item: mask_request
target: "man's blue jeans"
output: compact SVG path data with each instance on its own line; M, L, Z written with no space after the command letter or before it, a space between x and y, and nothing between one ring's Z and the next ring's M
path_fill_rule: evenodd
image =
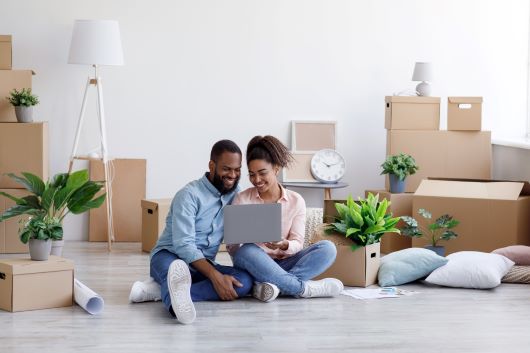
M288 258L279 260L273 259L261 248L254 244L246 244L239 248L232 259L235 267L246 270L259 282L268 282L274 284L280 289L280 293L284 295L297 296L302 294L305 286L304 282L313 278L322 273L332 265L336 257L336 246L331 242L326 239L304 249Z
M150 268L150 275L161 287L161 298L166 308L171 312L171 300L167 283L167 275L170 264L175 260L178 259L177 255L166 250L161 250L154 255L151 259ZM192 278L191 293L191 297L193 302L204 301L210 301L221 300L215 290L211 281L191 266L189 266ZM217 264L213 264L216 269L223 274L231 275L236 278L239 282L243 284L243 288L234 286L234 288L239 297L243 297L247 295L252 288L253 283L253 279L246 271L228 266L224 266Z

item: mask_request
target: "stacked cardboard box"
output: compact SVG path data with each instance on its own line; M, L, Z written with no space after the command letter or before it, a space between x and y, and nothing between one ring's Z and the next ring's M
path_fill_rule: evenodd
M15 183L6 173L14 173L20 175L21 171L34 173L44 179L48 179L48 126L47 122L23 123L17 123L13 107L6 98L12 89L31 88L34 72L30 70L12 70L12 44L11 36L0 35L0 191L20 196L27 195L20 184ZM0 223L0 253L19 253L28 252L28 247L20 242L18 235L21 217L16 218ZM14 205L11 200L0 197L0 213Z

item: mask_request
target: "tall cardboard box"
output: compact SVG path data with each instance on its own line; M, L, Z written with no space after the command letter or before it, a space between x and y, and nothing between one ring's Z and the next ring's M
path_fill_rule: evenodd
M22 172L31 172L47 181L49 175L48 164L48 122L36 122L34 123L0 123L0 188L5 189L23 188L23 186L17 183L4 174L7 173L14 173L18 175Z
M21 242L19 236L19 230L22 226L21 221L26 220L29 216L17 216L0 223L0 253L29 253L28 245ZM9 208L15 205L15 202L3 196L0 196L0 215ZM21 189L0 189L0 191L5 192L18 198L30 195L28 191Z
M402 130L388 130L387 135L387 155L395 155L401 153L405 153L414 157L419 167L418 172L406 178L406 192L415 192L421 180L430 177L485 179L491 179L491 162L492 158L491 141L491 132L487 131L424 131ZM389 190L388 175L386 181L386 189Z
M0 70L11 70L12 68L12 36L10 35L0 35Z
M446 249L446 254L467 250L489 252L495 249L512 245L530 245L530 185L526 182L497 181L455 180L423 180L413 198L413 204L414 218L418 220L419 224L424 226L428 223L418 214L418 209L423 208L431 212L434 220L444 214L450 214L461 223L453 230L458 234L457 238L440 242ZM416 247L427 245L425 239L413 238L412 245Z
M109 162L109 168L111 176L112 206L115 241L120 242L140 242L142 239L142 215L141 200L145 199L146 193L146 159L114 159ZM101 207L89 210L89 241L107 241L107 218L106 201ZM103 164L100 160L91 160L89 165L90 171L90 180L99 181L105 180Z
M14 89L32 88L32 77L35 73L31 70L0 70L0 122L17 122L14 108L5 97L8 97L10 92Z
M385 99L385 128L389 130L439 130L440 120L440 97L397 96L387 96Z
M142 214L142 251L146 252L150 252L156 244L160 235L163 231L165 227L167 215L171 205L172 199L153 199L151 200L141 200Z
M28 258L20 259L0 259L0 309L12 312L72 306L73 302L74 263L70 260L55 256L50 256L49 260L45 261L33 261Z
M448 97L447 122L448 126L447 127L448 130L458 130L479 131L481 130L482 110L482 97Z
M386 199L391 202L387 212L391 212L393 217L412 216L413 193L401 193L397 194L382 190L366 190L364 195L368 197L368 193L379 194L379 200ZM412 247L412 240L410 237L394 233L385 233L381 239L381 245L380 250L382 254L386 254ZM399 228L406 225L401 219L396 226Z

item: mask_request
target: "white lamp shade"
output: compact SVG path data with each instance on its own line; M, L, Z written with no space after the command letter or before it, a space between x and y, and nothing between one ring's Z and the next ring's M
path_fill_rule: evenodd
M118 21L106 20L75 20L70 47L68 63L73 64L102 65L123 65L123 56L119 26Z
M416 62L414 69L412 80L413 81L433 81L433 68L431 63L427 62Z

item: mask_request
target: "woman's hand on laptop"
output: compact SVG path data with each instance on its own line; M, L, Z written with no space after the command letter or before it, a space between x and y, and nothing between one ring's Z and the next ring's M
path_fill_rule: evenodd
M277 242L267 242L263 244L270 249L274 250L279 249L283 251L287 250L289 246L289 242L285 239Z
M215 290L219 296L221 300L227 301L234 300L238 298L238 296L234 288L234 285L238 287L244 286L234 277L229 275L225 275L219 272L215 273L210 280L211 280Z

